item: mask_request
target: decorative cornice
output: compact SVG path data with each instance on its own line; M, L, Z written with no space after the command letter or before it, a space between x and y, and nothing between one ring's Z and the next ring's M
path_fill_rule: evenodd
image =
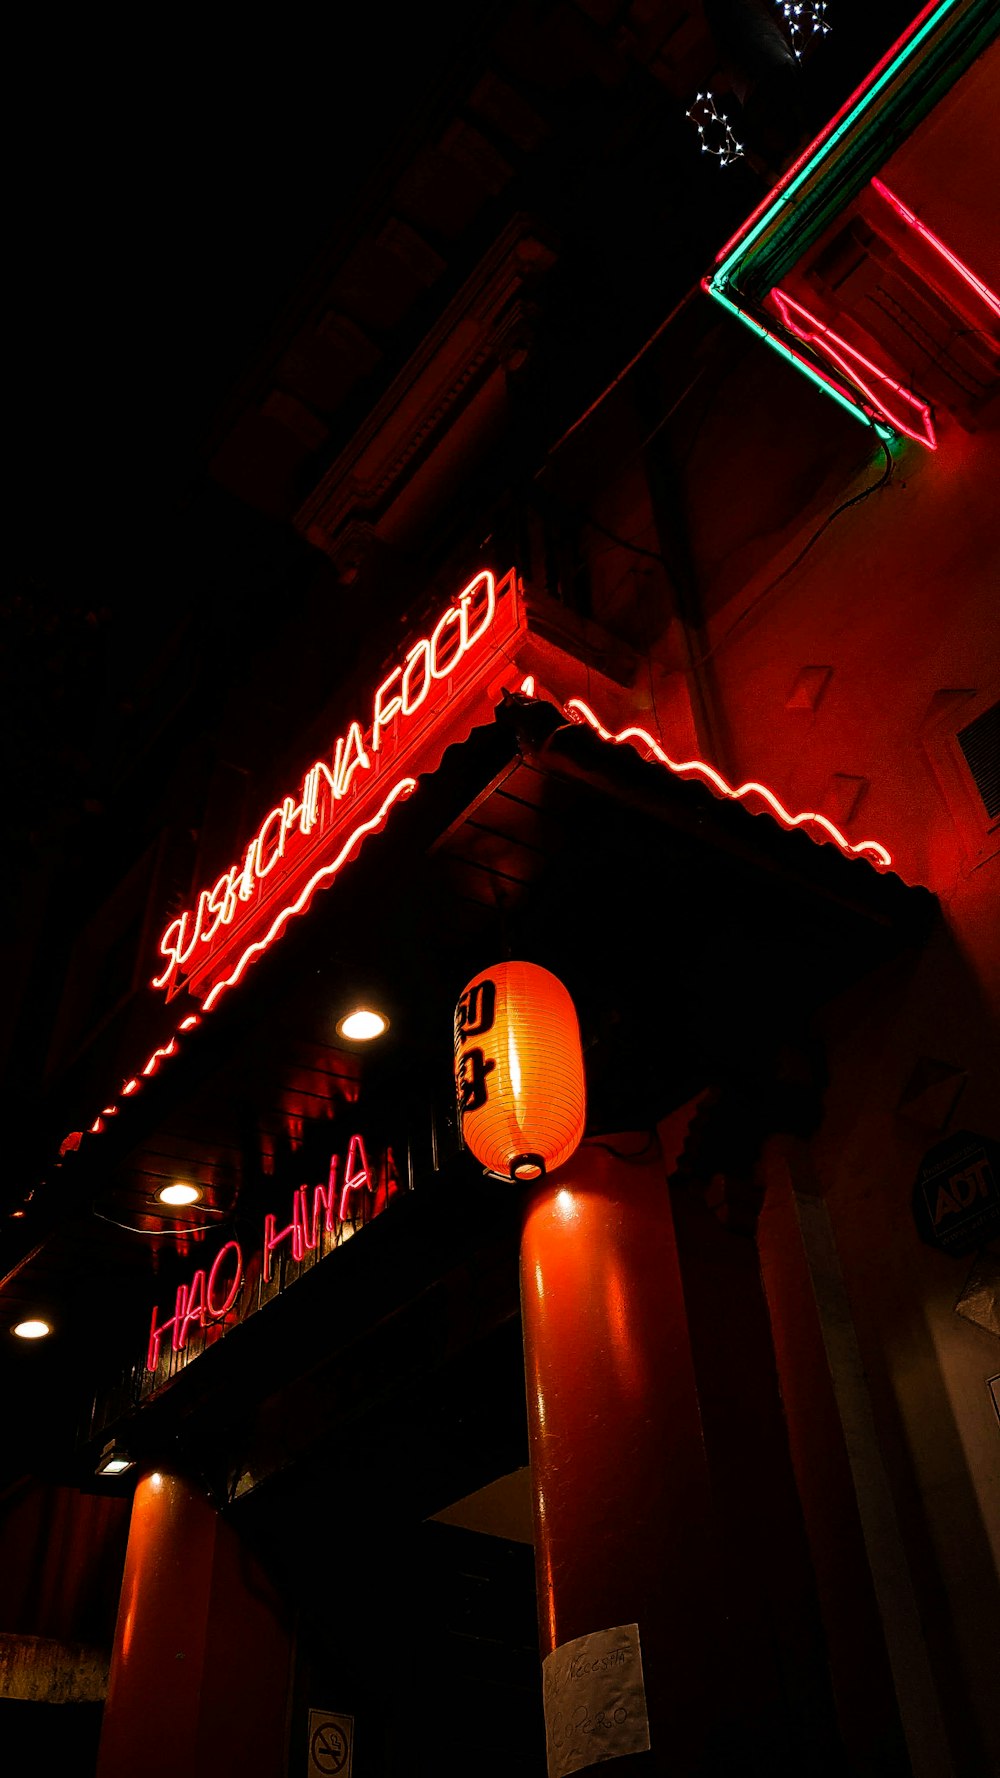
M531 313L521 293L554 263L554 253L532 233L529 220L520 214L508 225L294 517L297 530L337 560L341 535L350 528L357 543L357 527L367 526L372 536L420 462L425 461L437 442L497 368L516 369L523 360Z

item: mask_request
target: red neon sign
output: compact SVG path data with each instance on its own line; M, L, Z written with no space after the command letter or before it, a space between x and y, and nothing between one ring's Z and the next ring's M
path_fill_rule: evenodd
M937 448L937 438L930 406L812 314L778 287L770 291L770 297L787 329L838 369L860 395L873 413L882 417L897 431L932 450Z
M314 1186L310 1218L307 1186L300 1186L293 1196L292 1220L283 1230L277 1231L275 1216L269 1214L265 1218L263 1250L263 1276L266 1283L271 1278L271 1254L288 1239L293 1259L300 1262L307 1251L314 1251L320 1238L320 1215L322 1211L323 1233L334 1233L337 1223L349 1220L351 1199L355 1192L366 1189L370 1192L375 1188L361 1135L355 1135L350 1140L336 1211L333 1204L337 1189L338 1156L332 1156L327 1184Z
M339 1184L339 1155L332 1155L327 1181L312 1188L303 1184L293 1192L291 1220L279 1230L274 1214L264 1216L261 1273L264 1284L272 1281L274 1252L287 1243L290 1257L297 1263L317 1248L323 1235L335 1234L339 1226L357 1216L356 1193L367 1192L375 1215L395 1188L387 1183L386 1198L377 1197L378 1177L370 1164L361 1134L351 1136ZM223 1322L233 1308L243 1286L246 1270L243 1249L239 1241L233 1238L220 1249L210 1269L198 1268L188 1283L176 1288L172 1315L160 1321L157 1306L152 1311L145 1366L150 1373L157 1369L165 1336L169 1333L172 1352L185 1350L191 1327L203 1328ZM386 1151L385 1182L394 1174L391 1150Z
M158 946L164 965L151 983L171 995L184 983L204 999L206 1009L283 930L289 919L305 910L315 889L332 878L364 836L381 825L393 803L416 788L416 779L400 771L432 728L442 725L460 700L476 689L519 628L518 579L512 568L499 583L489 569L480 571L445 610L429 633L415 642L374 692L368 724L352 719L328 756L311 764L296 790L269 810L241 856L165 930ZM241 949L235 968L230 959Z
M871 186L891 207L905 224L922 238L959 276L996 316L1000 317L1000 297L956 255L945 244L907 205L878 178L871 178Z
M239 1241L231 1240L222 1247L207 1275L203 1268L197 1269L188 1285L177 1286L173 1316L157 1325L157 1308L153 1308L146 1362L148 1371L155 1370L159 1361L161 1343L165 1333L170 1330L172 1349L177 1352L186 1346L189 1329L194 1322L201 1327L224 1319L235 1302L244 1279L244 1262L242 1249ZM226 1269L228 1263L232 1263L232 1276L224 1289Z

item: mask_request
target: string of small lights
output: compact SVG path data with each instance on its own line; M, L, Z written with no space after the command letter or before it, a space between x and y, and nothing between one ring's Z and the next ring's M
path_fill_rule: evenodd
M813 38L831 35L832 27L827 17L827 0L779 0L780 11L788 29L790 42L797 59L802 60L804 52L811 46Z
M718 108L714 95L710 91L697 94L694 102L685 114L697 129L702 153L716 157L721 167L729 166L743 157L745 151L743 145L738 141L727 115Z

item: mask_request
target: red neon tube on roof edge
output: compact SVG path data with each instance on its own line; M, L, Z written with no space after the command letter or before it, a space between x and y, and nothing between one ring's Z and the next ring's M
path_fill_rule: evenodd
M763 799L781 825L789 830L810 825L821 827L845 855L862 857L876 868L888 869L892 863L891 856L885 847L873 840L852 843L830 819L818 812L791 814L769 788L755 781L749 781L734 789L713 767L700 760L677 762L670 758L656 739L644 729L632 725L614 733L605 728L591 708L581 698L571 698L564 707L571 720L583 720L606 742L617 744L628 743L649 749L660 763L675 776L699 775L720 797L730 800L743 800L751 794Z
M395 802L411 796L417 787L417 779L405 776L395 784L371 818L354 829L334 859L312 875L296 899L276 916L264 937L246 948L229 976L217 983L203 1004L203 1013L210 1011L224 991L238 982L257 955L263 954L282 933L287 922L306 908L314 891L325 878L334 878L357 845L382 825ZM131 1097L139 1090L144 1080L157 1072L162 1061L179 1050L179 1034L201 1024L201 1015L189 1015L177 1026L177 1031L167 1044L154 1050L139 1073L123 1084L122 1097ZM102 1118L117 1114L117 1106L109 1105L88 1129L86 1134L101 1134L105 1126Z

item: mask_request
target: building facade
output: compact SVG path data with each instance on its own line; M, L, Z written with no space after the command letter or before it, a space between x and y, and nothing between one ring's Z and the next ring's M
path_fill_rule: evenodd
M816 43L766 5L499 7L454 54L219 411L197 485L164 554L178 602L134 617L98 665L132 706L103 739L101 816L24 854L11 1000L10 1079L25 1106L4 1220L5 1371L13 1410L3 1501L5 1718L104 1778L137 1771L567 1773L617 1758L621 1773L806 1772L968 1778L997 1769L1000 1176L997 397L1000 366L995 23L987 6L949 0L863 26L824 73L826 9L807 8ZM466 1002L456 1098L454 1013L469 983L514 959L542 966L569 989L580 1025L588 1121L574 1155L530 1185L483 1171L461 1127L498 1082ZM389 1020L370 1044L337 1028L362 1003ZM27 1344L6 1328L35 1315L53 1335ZM158 1197L178 1182L198 1192L186 1207Z

